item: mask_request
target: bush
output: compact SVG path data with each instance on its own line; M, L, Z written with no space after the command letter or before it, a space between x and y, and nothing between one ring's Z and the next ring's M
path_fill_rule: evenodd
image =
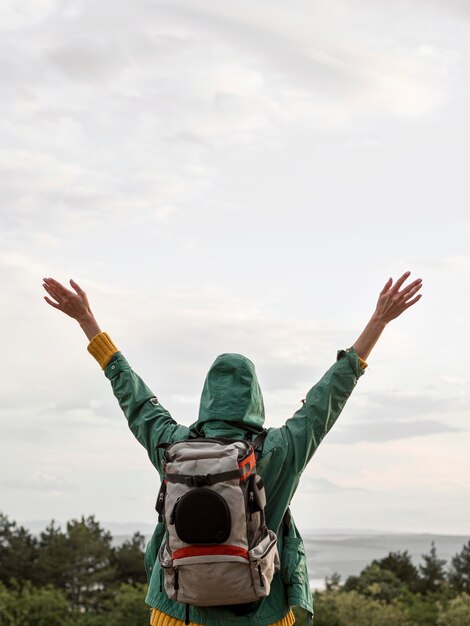
M148 625L150 620L150 610L144 601L146 590L146 585L140 584L138 585L122 584L114 600L114 605L108 616L107 626L139 626Z
M58 626L72 626L75 622L71 616L69 604L63 592L52 587L34 588L28 583L21 588L8 589L0 582L0 625L5 626Z
M332 592L327 591L315 594L315 615L314 626L415 626L409 616L406 607L396 602L387 602L374 598L365 596L355 591L336 591Z
M470 623L470 595L464 593L450 601L445 608L440 605L439 614L437 621L437 626L468 626Z

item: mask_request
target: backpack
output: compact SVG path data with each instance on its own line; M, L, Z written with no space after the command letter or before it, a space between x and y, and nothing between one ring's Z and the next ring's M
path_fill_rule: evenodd
M264 512L266 497L262 479L256 472L256 442L198 437L172 444L165 449L163 460L163 479L155 508L165 523L166 533L158 555L164 578L164 588L169 599L190 605L203 606L239 605L253 603L269 594L272 579L280 566L276 534L266 526Z

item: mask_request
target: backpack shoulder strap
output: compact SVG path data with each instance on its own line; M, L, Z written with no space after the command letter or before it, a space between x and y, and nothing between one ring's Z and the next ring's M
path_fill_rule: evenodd
M200 429L200 427L196 425L195 427L190 430L189 439L201 438L205 438L204 432Z
M257 463L261 458L264 441L267 435L267 430L263 429L260 433L252 438L252 443L255 453Z
M281 522L282 530L282 534L283 538L284 538L289 535L291 525L292 517L291 513L289 508L288 507Z

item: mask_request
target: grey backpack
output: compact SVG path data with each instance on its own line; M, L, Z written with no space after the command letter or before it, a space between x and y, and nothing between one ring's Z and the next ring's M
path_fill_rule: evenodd
M164 577L164 588L170 599L190 605L201 606L236 605L255 602L269 594L272 578L280 567L276 534L266 527L264 513L266 498L262 478L256 474L255 446L252 442L221 439L197 438L171 444L164 452L164 475L157 501L156 509L165 522L166 533L159 552L159 559Z

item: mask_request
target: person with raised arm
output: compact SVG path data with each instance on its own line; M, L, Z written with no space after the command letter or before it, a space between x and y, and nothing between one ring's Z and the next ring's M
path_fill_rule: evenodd
M176 422L151 390L133 370L107 333L102 331L93 314L86 294L76 282L71 279L69 289L53 278L44 278L45 300L49 305L76 320L89 340L88 350L104 370L133 434L146 449L152 463L162 477L163 450L167 445L186 440L196 432L199 436L237 440L252 440L263 433L263 443L257 470L263 479L266 496L265 516L267 527L277 534L281 568L273 577L269 595L252 604L231 606L191 606L190 622L185 605L170 599L162 585L162 575L158 554L166 529L163 522L158 523L146 550L145 563L149 583L146 602L152 609L151 626L181 626L185 624L208 626L291 626L296 622L291 607L297 607L297 625L301 613L302 625L311 623L313 608L304 548L302 539L289 512L289 505L298 485L301 474L322 440L335 422L367 365L366 361L388 323L419 301L422 279L407 282L411 272L406 272L395 282L390 278L381 291L374 311L368 323L350 348L338 351L336 360L323 376L308 392L300 408L279 428L264 428L264 405L253 362L239 354L221 354L215 361L208 372L202 392L198 419L189 427Z

